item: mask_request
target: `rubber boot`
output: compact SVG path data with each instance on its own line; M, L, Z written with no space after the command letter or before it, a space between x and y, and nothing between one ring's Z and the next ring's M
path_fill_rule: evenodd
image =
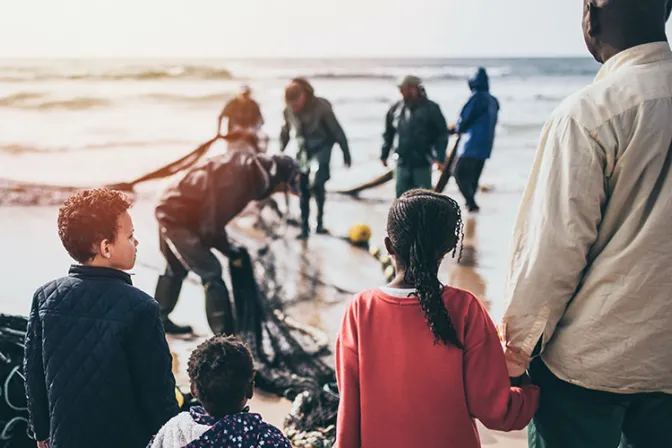
M297 239L302 240L308 239L310 234L309 219L309 215L310 211L309 207L310 197L305 197L302 194L301 201L301 231L297 238Z
M325 188L323 185L314 187L314 192L317 208L317 221L316 234L329 234L328 230L324 226L323 217L324 219L324 208L326 197L326 193Z
M228 335L233 334L235 330L234 325L234 318L228 290L222 279L207 282L204 284L205 292L205 299L206 315L210 329L217 335L222 334Z
M155 298L159 305L161 318L164 328L165 333L169 334L178 335L188 334L193 332L192 327L187 325L183 326L176 324L170 320L168 316L174 309L177 303L182 285L183 279L164 275L160 275L158 280L155 292Z

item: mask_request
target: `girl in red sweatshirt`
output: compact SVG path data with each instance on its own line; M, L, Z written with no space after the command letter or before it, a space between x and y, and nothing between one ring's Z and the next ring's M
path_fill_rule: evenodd
M336 345L336 363L340 400L338 413L336 446L340 448L415 447L441 447L476 448L481 446L475 422L478 418L487 428L505 431L523 429L530 421L538 405L539 391L535 385L512 387L496 328L482 303L468 292L441 285L437 276L439 266L445 255L451 252L454 256L462 234L462 221L458 204L450 198L425 190L412 190L394 202L388 216L385 244L395 264L397 277L386 287L357 294L347 308Z

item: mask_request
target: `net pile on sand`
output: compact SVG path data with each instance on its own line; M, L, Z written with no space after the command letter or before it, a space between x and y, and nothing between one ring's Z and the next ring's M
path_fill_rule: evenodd
M230 266L238 326L237 333L251 349L257 365L256 385L263 390L294 400L292 410L285 420L284 430L296 448L332 447L335 437L335 428L338 400L334 370L321 360L321 356L328 353L326 336L313 328L302 326L284 315L281 310L284 299L281 281L277 278L275 258L272 251L267 251L253 263L247 251L243 251L240 257L230 262ZM254 265L257 269L257 278L262 279L260 283L256 282Z
M27 326L27 319L23 317L11 316L0 314L0 385L2 389L0 396L0 448L35 448L35 443L28 435L28 415L23 373L22 367Z

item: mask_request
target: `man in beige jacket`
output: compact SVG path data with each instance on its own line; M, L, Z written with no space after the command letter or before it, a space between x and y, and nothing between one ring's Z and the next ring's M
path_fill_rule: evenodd
M510 304L504 318L510 376L518 376L529 366L533 381L542 387L541 406L529 429L530 448L616 448L621 443L637 448L672 447L672 432L667 426L672 419L672 208L672 56L664 30L671 6L667 0L585 0L583 26L586 43L592 55L603 65L594 82L562 103L546 124L517 221L507 289Z

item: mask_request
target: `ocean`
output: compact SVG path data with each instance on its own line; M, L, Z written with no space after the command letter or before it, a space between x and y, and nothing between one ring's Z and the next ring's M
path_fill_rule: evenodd
M484 172L484 181L495 186L499 191L520 190L524 187L540 130L549 113L568 95L590 82L599 68L593 60L580 58L557 59L416 59L212 60L0 60L0 178L22 181L92 185L128 180L188 152L214 135L218 113L243 83L251 86L266 118L265 131L271 139L270 150L276 149L283 108L283 87L291 77L304 76L312 81L318 94L330 100L349 138L356 169L348 173L340 169L340 157L334 159L334 181L366 179L367 172L376 172L386 110L399 96L395 81L405 74L414 74L424 79L429 97L439 103L448 122L455 122L470 93L466 81L478 66L486 67L491 78L491 91L500 100L501 108L493 159Z

